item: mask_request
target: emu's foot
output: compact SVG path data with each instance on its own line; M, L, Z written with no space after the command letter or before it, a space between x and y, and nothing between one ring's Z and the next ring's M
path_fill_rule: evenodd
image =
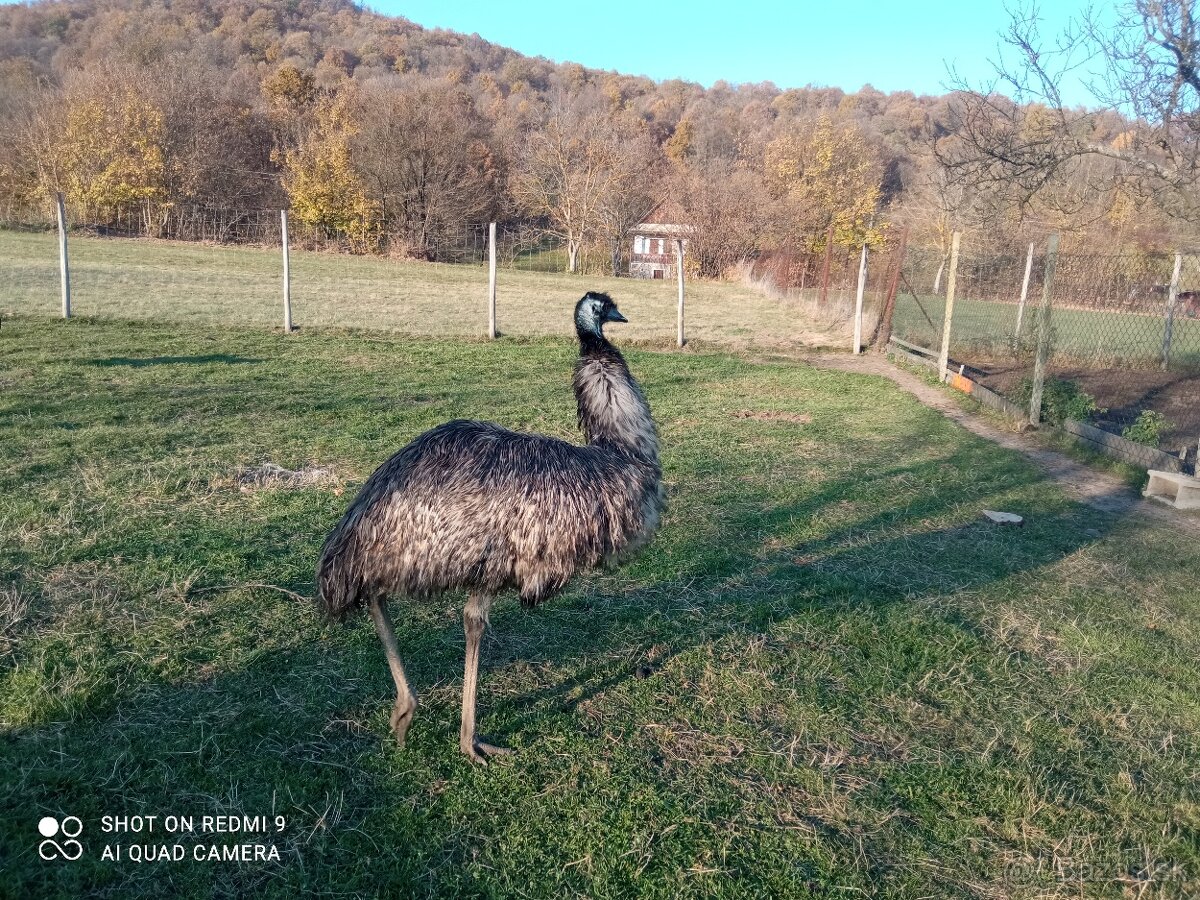
M476 738L460 740L460 747L463 753L475 763L488 764L489 757L511 755L513 750L508 748L491 745Z
M398 746L403 747L405 743L406 733L415 715L417 705L415 696L411 695L405 703L398 700L391 715L391 727Z

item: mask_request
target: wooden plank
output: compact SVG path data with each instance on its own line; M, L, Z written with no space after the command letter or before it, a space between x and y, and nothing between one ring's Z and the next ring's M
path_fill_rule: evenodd
M907 342L892 336L890 342L911 351L932 357L936 355L932 349L923 347L918 345Z
M1022 408L970 378L962 374L952 373L947 382L950 386L967 394L982 404L1014 418L1024 423L1026 415Z
M908 350L895 346L895 338L886 347L887 352L901 357L915 364L927 367L936 370L938 365L936 360L909 352Z
M1091 447L1121 460L1141 466L1175 472L1183 472L1183 462L1177 457L1163 451L1133 442L1125 438L1084 423L1068 420L1061 425L1061 430L1088 443Z

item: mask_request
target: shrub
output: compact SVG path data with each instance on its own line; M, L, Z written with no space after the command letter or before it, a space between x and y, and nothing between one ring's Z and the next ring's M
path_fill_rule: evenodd
M1151 447L1158 448L1163 433L1171 428L1172 424L1167 420L1163 414L1153 410L1143 410L1132 424L1122 430L1122 436L1131 441Z
M1073 382L1065 379L1050 378L1045 380L1043 387L1041 416L1042 420L1051 424L1058 425L1067 420L1086 422L1093 414L1105 412L1098 405L1093 396L1083 391ZM1017 402L1025 406L1029 404L1032 395L1033 379L1026 376L1021 382L1017 391Z

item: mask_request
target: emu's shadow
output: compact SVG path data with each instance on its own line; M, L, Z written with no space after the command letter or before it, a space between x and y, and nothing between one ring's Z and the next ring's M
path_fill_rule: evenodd
M501 658L549 662L582 652L618 649L593 638L630 627L630 612L640 612L641 640L621 648L628 663L618 668L605 661L566 681L505 702L551 714L556 708L569 714L582 703L642 674L637 670L648 663L654 671L679 654L734 629L756 634L810 606L813 594L850 598L853 604L877 607L975 591L1019 574L1049 566L1107 535L1120 519L1077 504L1048 516L1034 515L1021 527L995 525L980 517L960 524L913 533L902 526L943 514L948 503L931 495L901 510L886 510L845 524L812 541L776 542L768 538L746 547L735 571L719 577L704 590L689 593L687 605L703 614L719 610L719 628L682 627L661 614L655 599L670 593L669 585L656 585L648 591L607 596L593 592L569 595L531 613L501 602L494 609L491 653L485 644L481 674L483 686ZM760 529L808 518L846 494L847 484L836 483L800 502L757 515L748 511L731 518L730 531ZM854 481L855 487L866 490L924 466L880 469ZM976 636L981 633L969 614L954 615L955 625ZM536 646L537 654L511 654L506 648L515 642ZM666 643L670 648L649 659L647 649ZM748 602L742 614L736 607L743 596ZM575 620L573 628L562 628L562 620ZM1025 483L1041 481L1040 476L1031 475ZM493 731L492 737L506 738L509 734ZM539 616L560 621L538 623ZM683 553L699 553L699 544ZM1101 506L1106 495L1094 498ZM980 512L987 502L977 501Z

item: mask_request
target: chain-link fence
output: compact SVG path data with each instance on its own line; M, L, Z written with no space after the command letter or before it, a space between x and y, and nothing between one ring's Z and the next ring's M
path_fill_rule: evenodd
M1048 286L1046 246L1033 244L1021 252L984 252L964 241L957 262L948 346L949 365L1022 408L1029 410L1039 346L1045 355L1041 418L1056 424L1071 419L1173 454L1194 457L1200 429L1200 254L1058 253ZM896 301L892 336L898 344L936 359L943 344L947 295L952 268L948 253L909 251Z

